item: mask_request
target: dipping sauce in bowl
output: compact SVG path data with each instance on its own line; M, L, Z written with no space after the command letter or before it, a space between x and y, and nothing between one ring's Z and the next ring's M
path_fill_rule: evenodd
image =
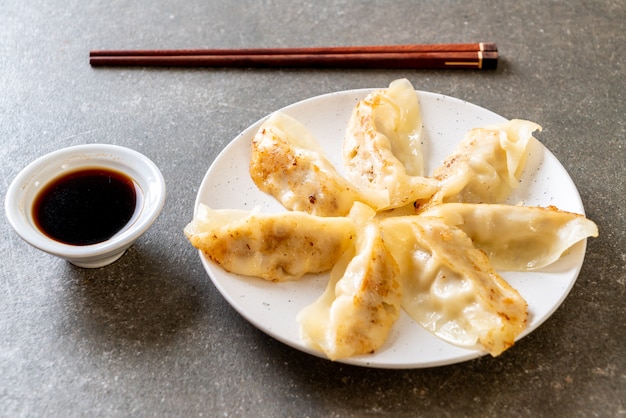
M140 190L134 181L123 173L105 168L87 168L68 173L53 180L42 189L36 197L33 204L33 218L37 227L50 238L71 245L88 245L106 241L124 228L132 218L136 210L138 197Z
M5 209L8 221L20 237L36 248L64 259L77 266L87 268L96 268L105 266L120 258L125 252L155 221L163 208L166 194L165 182L159 168L147 157L132 149L108 144L87 144L74 146L54 151L35 160L20 171L8 188L5 201Z

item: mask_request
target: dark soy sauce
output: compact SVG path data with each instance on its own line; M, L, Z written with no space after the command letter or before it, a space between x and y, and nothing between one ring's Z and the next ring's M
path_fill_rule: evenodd
M127 225L135 212L137 204L137 187L134 181L124 174L105 168L87 168L66 174L46 184L35 198L33 209L33 218L38 228L50 238L63 243L73 245L88 245L106 241Z

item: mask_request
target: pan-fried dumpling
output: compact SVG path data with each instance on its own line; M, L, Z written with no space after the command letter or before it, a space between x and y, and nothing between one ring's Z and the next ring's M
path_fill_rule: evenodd
M416 91L408 79L398 79L391 82L388 88L375 91L369 95L359 104L361 115L366 116L369 126L361 125L361 129L374 129L389 140L390 153L401 162L407 174L413 176L424 176L424 164L422 152L422 116Z
M416 92L410 82L404 78L392 82L388 88L374 91L356 105L349 120L344 140L342 153L347 178L360 189L375 192L385 192L389 198L389 205L385 207L376 207L377 211L406 205L418 199L428 198L435 193L437 184L435 180L424 177L423 157L421 150L421 138L422 120Z
M435 206L420 215L441 217L446 224L455 226L463 230L472 240L477 247L487 253L493 266L498 269L522 271L542 268L558 260L565 251L576 243L588 237L598 235L597 225L583 215L559 210L554 207L529 207L494 204L470 204L449 203Z
M432 174L440 183L439 191L430 199L417 201L418 207L424 208L445 202L489 203L501 203L505 201L513 188L517 187L526 162L529 145L534 139L531 134L536 130L541 130L540 126L532 122L517 119L503 123L470 130L455 150Z
M297 319L300 324L302 337L310 346L325 353L332 360L371 353L380 348L385 341L391 328L398 318L401 310L401 289L397 280L398 268L392 256L385 246L381 237L378 223L373 220L376 211L357 202L350 215L354 219L357 226L355 246L347 251L331 272L330 281L325 291L319 299L299 313Z
M381 204L385 204L386 200L382 194L362 195L355 186L339 175L334 167L325 156L319 144L311 132L297 120L281 112L276 112L261 127L252 141L252 152L249 170L252 179L260 190L273 196L287 209L301 211L320 216L346 216L355 201L363 201L375 205L379 195L383 199Z
M474 247L471 240L462 230L445 224L440 218L421 216L385 218L380 221L384 239L395 258L400 270L400 281L403 291L402 307L416 321L440 338L453 344L469 348L482 347L492 355L497 356L514 344L515 339L525 329L527 320L527 304L520 294L498 275L483 252Z
M354 224L351 219L343 217L320 217L300 212L292 212L273 214L263 214L250 211L225 209L216 211L201 203L197 209L193 221L185 227L184 232L193 246L197 248L227 271L237 274L260 277L264 279L276 281L295 280L307 273L319 273L331 269L344 251L352 245L354 234Z

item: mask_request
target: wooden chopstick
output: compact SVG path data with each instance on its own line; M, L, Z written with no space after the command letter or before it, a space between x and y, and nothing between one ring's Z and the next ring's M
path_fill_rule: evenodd
M94 50L90 51L90 57L103 56L175 56L198 55L279 55L300 54L304 55L315 54L392 53L425 52L458 52L497 51L496 43L461 43L459 44L413 44L369 46L344 46L322 47L288 48L253 48L231 49L191 49L169 50Z
M452 44L372 46L321 47L299 48L192 49L174 50L94 50L90 52L90 65L95 66L159 66L182 67L300 67L323 68L450 68L493 69L497 67L498 53L495 43Z

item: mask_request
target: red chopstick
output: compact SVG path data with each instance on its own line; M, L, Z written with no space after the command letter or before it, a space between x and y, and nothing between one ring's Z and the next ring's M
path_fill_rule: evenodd
M496 43L462 43L458 44L414 44L379 46L346 46L291 48L254 48L232 49L192 49L170 50L94 50L90 52L90 57L105 56L170 56L197 55L201 56L208 55L277 55L300 54L304 55L315 54L340 54L363 53L397 53L420 52L458 52L497 51Z
M321 68L415 68L495 69L497 65L498 55L497 46L493 43L465 43L463 44L440 44L422 45L418 44L383 46L365 46L290 48L198 49L168 50L95 50L90 52L90 65L95 66L157 66L180 67L298 67Z

